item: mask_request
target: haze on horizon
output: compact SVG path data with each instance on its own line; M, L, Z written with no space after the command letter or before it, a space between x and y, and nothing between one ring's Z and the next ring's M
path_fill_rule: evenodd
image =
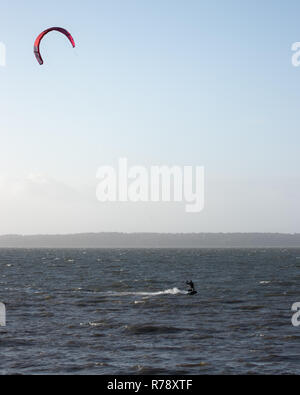
M300 97L300 69L291 65L291 45L300 40L299 20L300 4L295 0L254 1L250 2L229 1L165 0L158 2L143 2L136 0L94 0L80 1L54 0L50 2L12 0L1 5L0 22L0 41L6 45L7 65L0 70L0 234L57 234L95 232L267 232L300 233L299 187L300 139L298 120ZM119 203L101 204L96 199L96 173L99 166L108 165L115 166L119 158L126 156L131 165L205 166L205 209L199 214L186 214L182 203ZM49 26L63 26L72 32L77 45L74 51L63 38L53 34L48 36L42 48L45 64L40 68L33 54L33 42L38 33Z

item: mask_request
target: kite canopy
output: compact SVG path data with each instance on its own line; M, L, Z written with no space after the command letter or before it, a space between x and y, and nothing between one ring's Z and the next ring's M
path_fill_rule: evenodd
M40 65L44 64L43 63L43 60L41 55L40 52L40 44L45 35L52 31L57 31L65 35L69 40L73 47L74 49L75 45L75 42L73 38L69 32L63 28L57 27L52 27L42 32L36 39L34 46L34 51L36 58Z

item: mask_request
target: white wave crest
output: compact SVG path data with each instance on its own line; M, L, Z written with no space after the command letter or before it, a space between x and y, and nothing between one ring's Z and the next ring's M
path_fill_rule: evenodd
M153 292L109 292L108 294L112 296L152 296L167 295L167 294L171 295L184 294L188 294L188 292L186 291L181 290L175 287L175 288L165 290L161 291Z

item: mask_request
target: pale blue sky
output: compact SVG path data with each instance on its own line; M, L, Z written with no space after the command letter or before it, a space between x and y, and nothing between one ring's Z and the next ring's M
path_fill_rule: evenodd
M4 216L0 226L0 233L22 233L117 230L127 231L249 231L300 232L299 194L299 143L300 69L291 65L291 45L300 39L300 5L298 1L266 0L261 1L221 0L202 1L198 0L52 0L47 2L34 0L12 0L0 5L0 41L7 46L7 66L0 69L0 172L7 178L24 178L31 172L76 188L86 185L93 190L97 168L101 165L114 164L120 156L126 156L132 164L205 165L207 179L206 208L202 214L191 216L167 207L153 208L151 225L144 225L148 218L140 213L148 206L134 207L88 208L79 205L83 216L75 221L73 215L54 222L55 210L64 212L58 200L54 201L51 221L41 200L39 213L32 208L32 215L41 218L28 226L26 202L18 204L19 219L11 223L9 216L16 212L13 203L2 204L1 211ZM63 36L53 33L44 40L41 49L45 64L39 67L33 54L33 40L43 30L52 26L66 27L72 34L77 44L75 51ZM129 213L142 219L133 225Z

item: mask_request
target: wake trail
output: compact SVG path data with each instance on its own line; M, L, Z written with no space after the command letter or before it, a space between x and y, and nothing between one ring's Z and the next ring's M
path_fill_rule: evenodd
M169 295L176 295L180 294L185 295L189 293L186 291L181 290L177 288L171 288L173 289L162 290L164 291L150 292L108 292L107 295L114 296L150 296Z

